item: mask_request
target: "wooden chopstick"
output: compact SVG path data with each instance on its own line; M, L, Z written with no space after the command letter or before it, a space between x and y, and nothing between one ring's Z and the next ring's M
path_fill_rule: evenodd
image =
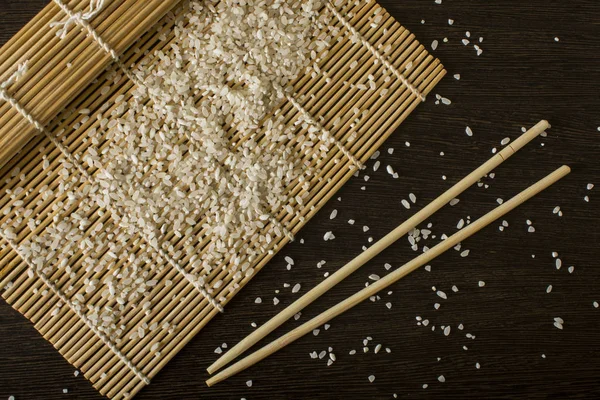
M207 380L207 385L211 386L240 372L279 350L332 319L372 296L442 254L515 208L570 173L570 167L563 166L552 173L478 219L453 235L394 271L348 298L246 357Z
M257 329L237 344L206 369L211 375L239 356L282 324L314 301L392 244L428 218L445 205L490 172L540 134L551 126L547 121L542 120L493 157L483 164L407 220L348 263Z

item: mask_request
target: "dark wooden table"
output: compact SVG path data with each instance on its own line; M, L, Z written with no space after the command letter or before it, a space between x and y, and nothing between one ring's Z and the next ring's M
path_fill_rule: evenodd
M142 399L390 399L395 392L399 398L569 398L600 398L600 311L592 303L599 300L600 188L600 3L596 0L504 0L500 1L446 0L440 5L431 0L381 0L388 10L428 47L435 38L441 43L436 53L450 73L434 91L452 100L451 106L435 105L433 96L416 110L382 148L381 164L394 166L401 178L394 180L382 168L374 174L369 163L371 179L353 178L339 193L342 201L332 200L299 235L305 242L288 245L229 305L225 314L214 319L136 398ZM420 270L396 284L376 302L367 302L332 321L330 330L306 337L251 369L211 389L205 387L206 368L217 356L214 351L223 341L232 346L252 330L251 322L262 323L296 298L282 283L302 283L302 293L361 251L370 236L377 239L489 157L504 137L517 138L523 125L529 127L544 117L553 124L547 138L538 139L498 170L495 179L487 179L488 189L474 187L466 192L457 206L444 208L431 219L434 234L451 233L459 220L469 215L473 220L495 206L497 197L506 199L566 162L574 168L571 176L508 215L509 227L502 232L495 223L462 245L472 251L465 259L453 250L433 262L431 272ZM0 299L0 399L93 399L101 398L84 378L73 376L74 369L35 330L27 320ZM287 323L278 335L362 288L371 273L384 274L386 261L397 267L415 256L405 238L307 310L299 321ZM4 42L41 9L48 0L0 0L0 42ZM311 360L309 353L332 347L338 360L328 368L325 359ZM482 56L460 42L470 30L472 42L483 36ZM409 212L399 202L413 191L419 200ZM294 257L295 265L291 272L285 269L284 255ZM322 234L332 229L337 239L324 243ZM447 301L437 297L431 286L449 293ZM371 335L370 352L362 353L363 339ZM564 266L557 271L552 252L558 252ZM417 326L416 315L431 321L429 327ZM564 330L553 327L554 317L564 318ZM372 351L378 343L391 349L391 353ZM446 338L439 326L450 325L453 331ZM467 124L474 130L473 138L464 134ZM553 214L554 206L560 206L564 217ZM334 208L340 212L335 220L328 217ZM537 231L528 234L528 218ZM322 269L315 268L319 260L328 261ZM275 295L282 301L277 307L271 303ZM587 191L586 184L595 183L598 187ZM253 301L258 295L264 299L261 305ZM445 383L438 382L438 375L445 375ZM452 76L461 73L460 82ZM346 221L356 219L354 227Z

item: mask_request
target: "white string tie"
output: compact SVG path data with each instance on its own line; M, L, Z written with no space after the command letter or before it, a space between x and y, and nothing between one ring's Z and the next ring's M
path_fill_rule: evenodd
M411 93L417 97L423 102L425 102L426 98L416 87L412 85L402 73L396 69L388 59L388 58L381 54L366 38L360 34L350 22L328 1L326 4L327 7L342 24L354 37L358 38L365 47L388 69L392 71L405 87L409 89Z
M100 12L104 5L104 0L90 0L90 6L88 11L86 12L81 11L76 13L67 13L68 17L65 21L59 21L51 22L49 26L52 28L56 26L62 27L56 33L62 40L68 32L69 28L77 23L81 23L81 21L86 21L91 19L95 16ZM64 3L59 0L53 0L58 5L64 10Z
M19 65L18 64L17 70L7 78L4 82L0 83L0 88L3 89L11 85L21 78L27 71L27 65L28 61L26 61Z

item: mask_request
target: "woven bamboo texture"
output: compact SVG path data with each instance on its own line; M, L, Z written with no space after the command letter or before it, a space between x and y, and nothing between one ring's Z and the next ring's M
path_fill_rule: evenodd
M13 152L0 171L4 188L0 203L1 217L0 285L4 299L33 323L38 331L101 392L111 399L131 398L145 386L234 296L291 239L381 145L445 75L444 67L376 2L341 1L326 4L319 12L331 14L331 25L338 28L329 48L317 57L318 62L293 82L293 93L264 120L277 114L295 134L285 145L307 172L302 179L297 179L285 188L289 201L286 206L268 210L272 218L265 221L263 230L243 244L256 249L256 256L242 260L244 274L230 269L232 254L203 274L201 288L186 276L195 270L194 262L211 249L214 240L201 221L180 232L167 227L155 244L142 234L128 234L123 227L127 219L126 210L102 208L91 193L90 179L103 171L82 161L93 140L99 150L111 146L111 123L95 115L123 114L136 86L79 27L72 28L64 42L57 41L48 23L60 14L58 7L50 5L24 29L45 39L44 46L22 41L19 37L8 43L0 56L0 77L6 78L14 64L25 57L35 61L22 80L6 89L46 127L55 140L36 131L6 103L0 104L3 121L9 121L10 128L2 127L1 148ZM124 65L151 69L159 50L168 55L175 38L173 27L187 12L187 3L124 0L109 3L102 20L89 22L103 35L109 35ZM79 80L64 81L66 86L52 87L49 77L47 92L60 97L53 110L40 110L42 92L29 94L43 75L43 62L63 65L65 73L79 76ZM108 294L107 279L117 286L125 271L134 271L143 277L137 294L118 315L105 312L119 306ZM43 257L34 258L20 249L35 237L49 240L67 225L70 233L50 245ZM145 10L148 20L164 14L171 11L157 23L134 29L123 21L113 30L114 15L127 22L127 10ZM315 146L306 152L302 145L308 130L325 130L335 137L336 145L326 148ZM228 126L230 151L235 152L248 137ZM252 140L264 147L267 127L261 125ZM109 318L109 327L94 328L89 319L92 314L96 319ZM274 228L278 233L266 246L257 239ZM376 90L363 90L370 75L376 83ZM199 204L200 221L211 209ZM84 9L88 3L69 2L74 9ZM64 174L65 162L80 166L71 165L74 173ZM89 73L74 72L69 68L91 68ZM60 192L61 196L47 196L48 190ZM81 55L80 61L68 56L75 52Z
M57 28L51 30L48 24L65 18L65 13L52 1L0 50L0 81L4 81L14 69L15 65L26 59L30 61L28 78L21 81L12 88L12 95L41 123L46 124L54 118L113 61L109 55L99 50L98 45L80 29L71 29L65 39L61 40L56 34ZM119 53L130 47L145 32L164 16L179 0L116 0L110 2L89 24ZM3 102L0 106L0 166L2 166L20 150L38 133L36 129L8 104ZM88 8L89 1L73 0L64 3L76 12Z

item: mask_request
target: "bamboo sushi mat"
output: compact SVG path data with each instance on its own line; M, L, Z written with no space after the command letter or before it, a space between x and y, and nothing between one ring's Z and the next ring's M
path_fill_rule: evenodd
M198 2L114 0L88 23L118 54L110 54L75 21L62 39L55 34L64 26L49 23L68 19L63 10L53 2L24 29L36 32L35 46L21 37L2 48L0 78L10 84L2 86L2 152L12 148L0 172L4 188L0 202L1 218L0 287L7 302L29 319L48 341L107 398L131 398L176 355L299 230L381 145L445 75L444 67L375 1L324 1L316 11L322 30L312 33L313 43L302 71L256 125L239 125L234 115L223 118L218 129L206 127L207 115L184 115L186 107L152 115L158 96L149 89L147 104L139 104L141 85L158 77L152 71L177 51L182 26L197 22ZM171 102L202 110L235 115L236 110L221 100L218 91L244 90L244 82L229 81L223 88L186 93ZM199 127L211 132L222 132L218 149L213 137L198 136ZM89 1L64 2L72 10L86 12ZM18 65L29 59L28 69L14 75ZM138 125L129 125L125 116L135 114ZM26 120L16 107L21 106L34 122ZM210 158L207 154L219 150L224 157ZM253 159L251 165L235 165L241 160ZM137 140L124 133L136 128ZM44 81L45 90L31 94ZM270 186L260 185L273 175ZM53 99L44 105L38 98Z

